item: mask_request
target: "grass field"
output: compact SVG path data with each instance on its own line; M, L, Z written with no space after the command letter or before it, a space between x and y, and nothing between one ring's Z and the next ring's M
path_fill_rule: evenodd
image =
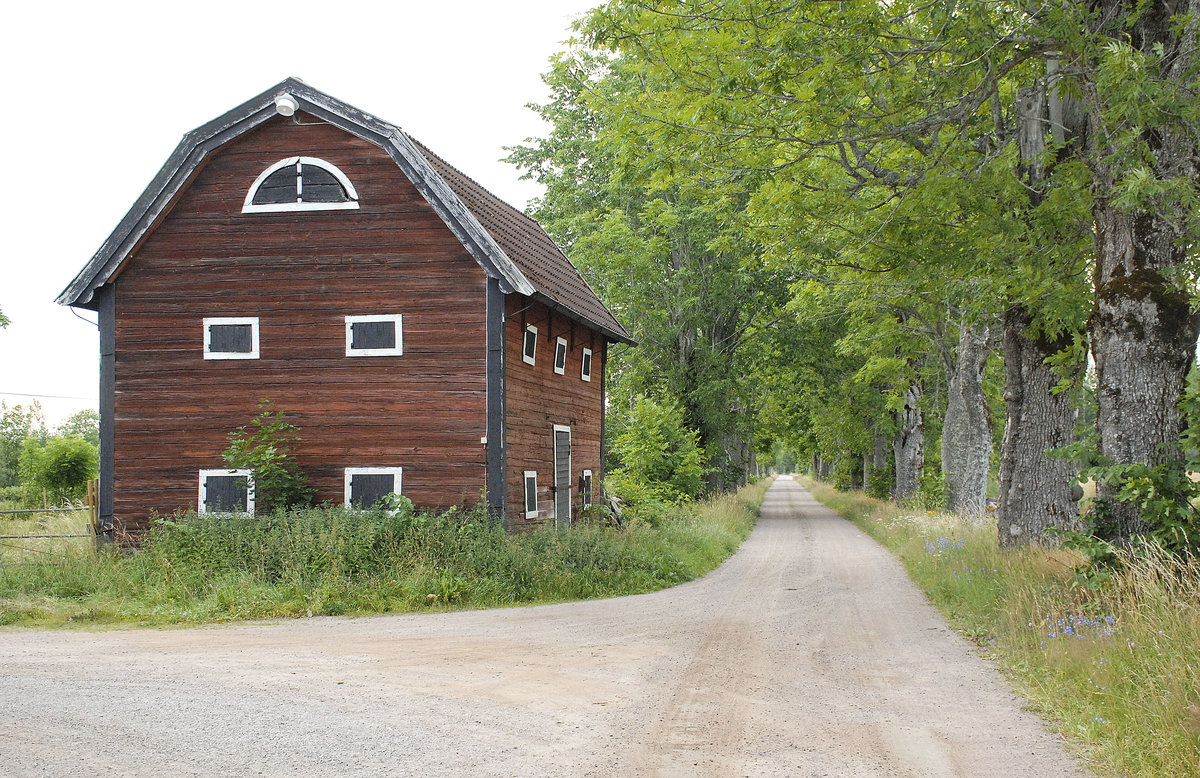
M668 511L659 522L624 528L580 525L569 530L543 529L511 536L477 512L453 511L439 515L401 515L322 508L254 518L190 514L161 523L141 551L96 553L88 540L13 541L0 550L0 624L38 627L183 624L318 615L362 615L430 609L484 608L622 595L655 590L696 578L715 568L734 551L751 531L768 482L761 482L733 495ZM44 521L39 530L63 530L87 520L64 517Z
M1126 564L1097 590L1075 585L1075 570L1082 560L1074 552L1039 548L1008 552L998 547L994 519L967 520L940 513L908 512L858 493L841 493L826 485L804 481L816 498L854 521L897 555L953 627L976 642L984 654L996 659L1019 691L1077 747L1098 774L1118 776L1200 776L1200 560L1151 551L1126 559Z

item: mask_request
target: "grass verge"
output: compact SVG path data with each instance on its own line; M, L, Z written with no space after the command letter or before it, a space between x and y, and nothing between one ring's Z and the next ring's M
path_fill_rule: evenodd
M8 548L0 559L0 624L36 627L181 624L318 615L357 615L533 604L641 593L668 587L706 574L732 554L752 529L768 483L760 482L732 495L670 511L660 522L623 528L580 526L567 530L543 529L511 536L476 512L454 511L437 515L350 511L340 508L323 508L251 518L190 514L161 523L141 551L129 554L92 552L87 544Z
M842 493L825 484L803 481L817 499L852 520L900 558L913 578L952 625L997 660L1017 689L1079 749L1097 774L1120 776L1200 776L1200 561L1152 552L1128 559L1122 570L1096 590L1073 585L1074 571L1081 560L1075 552L1040 548L1011 551L998 548L994 519L971 521L940 513L903 511L892 504L854 493Z

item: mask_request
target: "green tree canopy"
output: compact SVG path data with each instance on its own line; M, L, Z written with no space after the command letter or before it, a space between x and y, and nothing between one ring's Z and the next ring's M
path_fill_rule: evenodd
M44 441L33 438L26 438L20 457L20 469L22 481L35 489L44 490L48 499L55 504L82 500L86 493L87 481L98 476L98 454L96 446L78 437L52 437Z

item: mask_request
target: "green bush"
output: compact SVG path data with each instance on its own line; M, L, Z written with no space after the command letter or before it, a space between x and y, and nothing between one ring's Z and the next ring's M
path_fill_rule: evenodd
M253 418L250 425L239 428L229 435L230 444L223 456L229 468L250 470L253 474L256 509L267 512L282 508L302 507L311 504L315 490L307 485L307 476L295 465L294 456L299 439L296 426L287 422L283 412L273 410L272 401L264 398L257 403L259 414Z
M682 408L674 403L660 402L640 394L635 400L628 424L613 442L612 451L621 465L607 476L606 489L618 495L632 508L640 504L673 504L699 497L705 470L697 433L685 426Z

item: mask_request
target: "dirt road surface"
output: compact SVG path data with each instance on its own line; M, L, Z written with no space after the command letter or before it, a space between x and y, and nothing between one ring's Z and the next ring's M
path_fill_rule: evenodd
M325 618L205 629L92 632L0 631L0 774L11 776L123 775L432 776L1056 776L1085 774L984 661L944 625L891 556L850 524L818 504L795 481L783 477L769 491L759 526L729 563L702 580L650 595L540 607L356 619Z

